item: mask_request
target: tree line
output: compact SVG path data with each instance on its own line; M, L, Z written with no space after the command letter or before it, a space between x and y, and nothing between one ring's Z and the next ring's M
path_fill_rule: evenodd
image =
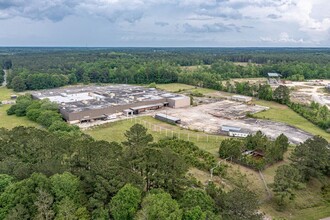
M43 49L37 50L29 49L25 52L18 50L12 55L2 55L4 69L14 69L8 77L8 87L18 91L44 89L53 88L65 85L79 83L123 83L140 84L182 82L189 84L196 84L201 81L205 83L204 87L217 88L213 81L222 81L231 78L265 77L268 72L279 72L286 78L296 80L319 78L330 78L330 64L321 60L329 57L329 50L304 51L305 54L300 54L300 50L279 50L268 49L262 53L257 49L220 49L214 50L206 48L196 49L173 49L167 48L154 50L146 48L134 49L124 48L120 49L68 50ZM183 71L181 67L194 65L203 66L195 70ZM233 64L233 62L249 62L246 66ZM263 65L256 65L252 63L258 63ZM264 59L259 58L264 55Z

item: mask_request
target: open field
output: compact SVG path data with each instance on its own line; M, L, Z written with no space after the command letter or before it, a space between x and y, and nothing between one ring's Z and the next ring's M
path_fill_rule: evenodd
M330 134L313 124L292 110L288 107L284 105L279 104L275 102L264 101L262 100L257 100L259 101L254 101L255 104L266 106L271 108L269 110L262 112L256 113L255 116L268 119L275 121L286 123L308 132L315 135L319 135L330 141Z
M172 83L168 84L157 84L157 88L160 89L165 90L171 92L196 92L201 93L205 95L207 95L211 93L216 92L216 90L209 89L205 88L198 87L185 84L177 83Z
M38 124L28 120L26 117L18 117L14 115L10 116L7 115L6 110L10 108L11 105L0 105L0 127L5 127L3 128L11 129L17 126L29 126L40 127ZM6 100L10 99L10 95L15 93L10 89L5 88L7 87L0 87L0 101L2 100Z
M18 117L14 115L10 116L7 115L6 110L10 108L10 105L3 105L1 106L0 107L0 127L5 127L3 128L11 129L17 126L26 126L41 127L38 124L29 120L25 117Z
M0 101L5 100L6 100L10 99L10 95L13 94L14 94L16 93L12 91L14 90L8 89L5 87L0 87Z
M175 83L171 83L169 84L158 84L156 85L158 89L167 90L165 91L174 92L179 92L179 90L188 90L195 89L195 86L188 85L186 84Z
M155 119L149 116L143 116L135 119L131 119L118 121L102 125L85 131L85 132L93 137L98 140L116 141L121 142L125 140L124 132L136 123L139 123L147 127L149 132L153 135L155 141L159 140L166 137L171 137L173 130L173 135L181 139L188 140L193 142L202 149L212 153L212 154L216 155L220 144L220 141L228 137L221 136L215 135L207 135L202 132L191 131L183 129L177 126L162 122Z

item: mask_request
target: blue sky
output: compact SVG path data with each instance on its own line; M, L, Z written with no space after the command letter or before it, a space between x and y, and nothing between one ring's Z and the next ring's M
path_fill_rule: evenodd
M242 46L284 46L307 47L311 46L330 47L330 3L326 0L0 0L0 46L142 46L204 46L219 47Z

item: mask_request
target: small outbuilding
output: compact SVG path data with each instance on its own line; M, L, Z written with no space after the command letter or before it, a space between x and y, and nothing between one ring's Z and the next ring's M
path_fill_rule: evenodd
M14 94L9 97L12 99L17 99L18 96Z
M155 119L159 119L158 120L174 124L179 124L181 123L181 119L167 115L168 114L166 114L159 113L155 115Z
M248 131L244 130L239 127L232 126L226 125L222 125L221 128L221 132L225 133L229 136L234 137L247 137L250 133Z
M271 78L278 78L282 77L282 75L278 73L267 73L268 77Z
M252 101L252 97L240 95L233 95L231 98L232 100L241 102L248 103Z
M168 106L172 108L178 108L189 107L190 105L190 97L186 96L176 96L178 97L173 97L167 98Z
M276 85L280 83L280 79L282 76L281 74L277 73L267 73L268 81L269 84L272 85Z

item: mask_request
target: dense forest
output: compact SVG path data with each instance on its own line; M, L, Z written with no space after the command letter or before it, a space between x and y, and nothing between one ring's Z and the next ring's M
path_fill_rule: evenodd
M140 84L181 82L195 85L197 81L202 81L206 84L200 86L210 87L207 82L219 82L231 78L263 77L269 72L277 72L282 74L284 78L293 79L330 78L330 50L321 48L317 49L273 48L184 48L66 48L0 48L0 60L3 64L3 68L13 70L8 76L8 86L18 91L52 88L75 83L123 83ZM192 71L183 69L181 67L199 65L204 66ZM249 62L248 66L236 65L232 62ZM1 75L0 81L4 80Z

